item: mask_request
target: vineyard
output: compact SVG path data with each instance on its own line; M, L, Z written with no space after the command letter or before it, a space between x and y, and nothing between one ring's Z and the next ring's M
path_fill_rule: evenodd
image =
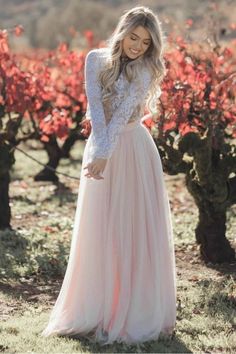
M93 32L85 32L87 49L71 50L67 43L62 43L54 50L33 49L23 53L11 51L8 37L21 35L23 29L19 25L13 29L0 31L0 253L0 312L3 316L0 332L5 334L0 341L0 351L50 351L48 352L99 351L99 347L94 347L85 340L80 342L70 339L51 339L46 349L44 340L39 335L46 320L45 314L52 305L59 290L67 262L84 145L91 131L91 126L85 115L87 105L84 87L84 63L87 52L95 46ZM187 352L195 350L231 352L235 327L236 288L234 282L235 271L236 155L236 62L235 39L223 46L218 43L188 43L183 38L170 35L168 39L168 47L165 55L167 74L161 86L162 94L157 103L158 113L155 118L147 111L143 122L149 130L160 152L172 209L176 247L178 287L178 322L175 336L171 339L162 338L159 342L136 347L116 346L106 349L108 353L120 350L127 352L150 352L155 351ZM29 327L31 319L34 327Z

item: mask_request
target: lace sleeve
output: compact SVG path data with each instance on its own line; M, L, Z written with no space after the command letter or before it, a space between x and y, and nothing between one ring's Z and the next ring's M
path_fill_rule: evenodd
M100 62L97 51L96 49L90 51L87 55L85 61L85 88L86 94L88 101L88 109L92 125L91 140L89 155L89 162L93 161L96 158L107 158L108 143L107 130L101 92L101 87L98 79L98 75L100 71Z
M110 122L107 127L107 132L109 144L108 158L111 156L115 148L119 134L124 126L125 126L132 115L138 104L142 103L144 101L148 91L149 85L151 81L151 76L150 72L146 69L144 69L141 74L141 80L139 85L134 81L130 83L126 97L118 107L113 114Z

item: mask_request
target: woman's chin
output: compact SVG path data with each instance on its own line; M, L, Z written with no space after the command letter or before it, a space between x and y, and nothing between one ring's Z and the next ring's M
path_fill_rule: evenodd
M126 50L128 51L125 51L125 56L126 56L130 59L136 59L141 55L140 51L139 53L135 53L130 50Z
M127 56L130 60L134 60L138 58L140 55L141 54L136 55L138 54L128 54Z

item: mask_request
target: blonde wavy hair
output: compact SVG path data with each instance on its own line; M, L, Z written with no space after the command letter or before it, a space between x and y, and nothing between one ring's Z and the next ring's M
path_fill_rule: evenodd
M146 65L150 70L152 74L152 80L148 94L147 101L147 106L151 112L155 113L156 109L157 99L160 94L160 84L165 73L165 66L163 58L164 37L161 28L161 24L156 14L150 9L144 6L137 6L125 12L121 17L115 30L111 36L106 42L109 49L110 56L107 58L105 67L100 74L100 79L102 87L102 99L104 103L108 100L111 99L115 92L113 86L120 73L121 65L122 43L123 39L137 27L140 26L144 27L149 33L151 37L151 42L146 52L136 59L127 61L126 65L124 67L124 72L126 77L129 82L136 78L140 65Z

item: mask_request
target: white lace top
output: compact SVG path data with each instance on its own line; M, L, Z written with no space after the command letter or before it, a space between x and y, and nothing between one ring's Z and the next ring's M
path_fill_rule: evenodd
M87 55L85 61L85 88L88 102L86 114L86 117L91 120L92 129L90 137L91 141L89 153L89 163L96 158L103 158L107 159L111 157L117 142L118 137L124 126L129 122L136 120L140 120L144 112L145 102L148 90L151 80L151 75L147 68L143 65L138 78L129 83L122 71L115 83L115 90L117 94L112 99L110 103L110 116L106 114L106 110L102 101L102 91L98 76L103 67L105 60L104 52L109 48L92 49Z

